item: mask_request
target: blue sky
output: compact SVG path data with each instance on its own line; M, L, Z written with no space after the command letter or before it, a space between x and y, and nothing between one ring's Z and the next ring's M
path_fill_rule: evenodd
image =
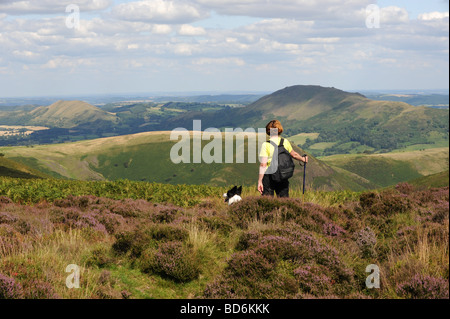
M253 91L274 91L290 85L311 84L333 87L349 91L449 89L449 6L448 1L398 0L315 0L113 0L0 0L0 97L168 92L211 91L216 92ZM79 10L79 28L69 26L75 14L66 11L67 5L75 4ZM372 28L369 22L377 17L379 24Z

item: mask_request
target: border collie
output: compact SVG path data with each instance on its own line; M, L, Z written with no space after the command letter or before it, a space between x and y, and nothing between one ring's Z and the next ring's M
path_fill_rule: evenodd
M223 194L224 199L225 197L225 202L228 202L228 205L230 205L243 199L240 197L242 190L242 186L239 187L235 186L233 188L228 191L228 192Z

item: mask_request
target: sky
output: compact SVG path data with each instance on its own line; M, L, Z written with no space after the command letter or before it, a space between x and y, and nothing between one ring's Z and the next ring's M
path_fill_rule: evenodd
M0 97L13 97L170 92L271 92L293 85L318 85L350 91L389 90L418 90L449 89L449 0L443 0L170 0L0 0Z

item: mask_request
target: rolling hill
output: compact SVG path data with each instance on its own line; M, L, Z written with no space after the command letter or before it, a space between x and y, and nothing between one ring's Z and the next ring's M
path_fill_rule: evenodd
M417 144L424 145L423 148L448 146L449 130L449 111L409 105L403 102L381 101L373 101L358 93L349 93L333 88L297 85L280 90L264 97L244 108L216 112L212 114L206 114L199 112L193 112L170 119L165 125L164 129L176 127L192 127L192 119L201 119L203 127L215 127L219 128L230 127L264 127L269 120L276 118L282 121L286 135L291 136L301 133L313 133L318 134L317 138L302 145L305 149L318 156L345 153L350 153L353 149L385 152ZM328 143L313 147L316 143Z
M221 129L228 127L235 128L263 128L269 120L276 118L282 121L285 131L285 136L311 136L315 138L299 139L299 146L316 156L369 152L384 153L408 147L419 147L423 149L437 147L449 147L449 111L419 106L413 106L403 102L383 101L374 101L358 93L350 93L334 88L306 85L295 85L269 94L244 107L233 107L211 103L186 102L142 103L135 103L99 108L80 101L59 101L49 106L38 107L31 110L25 109L13 112L0 112L0 124L11 125L40 125L52 128L44 132L37 132L23 140L0 141L2 145L21 145L55 143L137 133L148 131L169 131L180 126L192 130L193 120L201 120L203 128L213 127Z
M72 128L81 124L85 125L91 123L106 122L117 123L117 118L115 114L107 112L97 107L81 101L64 101L60 100L48 106L39 107L31 111L29 114L33 118L29 120L31 124L40 125L44 122L46 126L62 128Z
M321 158L322 161L334 168L341 168L360 176L381 187L389 186L398 183L416 179L435 174L439 174L447 170L449 165L449 148L436 148L432 149L403 152L395 152L383 154L357 154L335 155Z
M25 125L40 125L55 128L73 128L80 125L98 125L102 123L115 124L118 120L116 115L82 101L66 101L60 100L48 106L41 106L30 109L21 109L14 111L4 112L0 112L0 124Z
M409 181L409 183L418 187L422 187L427 188L431 187L433 188L448 187L449 185L449 170L447 170L442 172L423 177Z
M111 180L124 179L175 184L205 184L213 186L246 185L256 185L258 168L258 163L245 163L234 163L228 164L216 163L208 164L203 162L198 164L188 163L174 164L170 158L170 150L176 142L170 140L170 132L148 132L114 137L68 143L36 146L31 148L23 147L4 147L0 149L9 158L27 165L54 177L61 178L83 180ZM377 187L376 185L363 178L340 168L335 169L311 156L307 169L307 184L309 188L329 190L339 190L343 189L360 190ZM295 174L290 183L295 187L301 185L303 168L297 166ZM245 140L246 159L249 140ZM202 146L206 145L210 141L203 141ZM297 151L303 153L303 151L295 147Z
M38 170L31 168L21 163L6 158L2 155L0 158L0 177L4 177L23 178L27 179L30 178L47 178L50 176L43 173Z

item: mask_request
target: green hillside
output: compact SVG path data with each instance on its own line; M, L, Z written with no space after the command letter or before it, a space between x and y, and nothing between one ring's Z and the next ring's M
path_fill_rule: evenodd
M421 187L433 187L431 188L448 187L449 185L449 170L442 172L424 177L423 177L409 181L410 184Z
M29 167L21 163L8 159L1 155L0 158L0 177L27 178L45 178L49 176L39 171Z
M109 123L116 123L117 119L116 115L82 101L66 101L60 100L48 106L42 106L34 108L31 110L22 110L6 112L0 112L0 122L3 124L26 125L41 125L50 127L65 128L72 128L84 124L82 125L97 123L97 125L102 122Z
M298 85L286 88L264 97L244 108L216 112L212 114L204 114L200 112L191 112L172 119L167 122L167 127L192 127L192 119L201 119L203 127L264 127L268 121L274 118L280 119L285 129L285 134L291 136L307 133L319 136L300 145L312 154L318 156L346 153L370 151L389 151L419 144L424 148L449 146L449 111L429 108L412 106L403 102L381 101L373 101L357 93L349 93L333 88L328 88L317 86L302 86Z
M258 168L257 157L254 163L248 163L248 139L244 146L246 163L240 164L235 162L231 164L221 163L186 163L174 164L170 158L170 151L176 142L170 140L170 132L148 132L136 134L69 143L36 146L32 148L20 147L4 147L0 149L8 157L32 167L54 177L61 178L83 180L112 180L123 179L174 184L205 184L215 186L243 185L254 186L257 181ZM311 156L307 168L307 176L306 183L309 189L338 190L344 189L361 190L376 186L367 180L341 169L335 169ZM290 183L295 187L302 184L303 168L298 165L295 174ZM202 141L203 147L210 141ZM300 154L305 152L295 147Z
M419 151L397 152L367 155L361 154L335 155L321 158L322 161L335 168L341 168L367 179L368 180L379 187L383 187L393 185L397 183L416 179L421 177L439 173L448 170L449 160L449 148L436 148Z
M366 153L382 153L404 149L425 149L449 146L449 110L410 105L403 102L387 101L374 101L358 93L350 93L334 88L317 86L295 85L269 94L244 107L233 107L224 104L192 102L144 102L140 103L122 102L108 104L101 109L80 101L59 101L49 106L5 112L0 112L0 125L42 125L52 129L34 133L28 136L0 138L0 145L23 145L57 143L129 134L150 131L169 131L179 127L193 130L193 120L201 120L203 130L209 127L222 128L264 128L269 120L276 118L281 121L285 129L284 136L291 136L297 145L316 156L325 156L337 154Z
M92 123L100 121L112 122L113 123L117 121L115 114L110 113L82 101L64 101L60 100L49 106L37 108L30 112L32 118L29 122L33 124L37 124L42 125L44 122L47 126L63 128L71 128L81 124Z

